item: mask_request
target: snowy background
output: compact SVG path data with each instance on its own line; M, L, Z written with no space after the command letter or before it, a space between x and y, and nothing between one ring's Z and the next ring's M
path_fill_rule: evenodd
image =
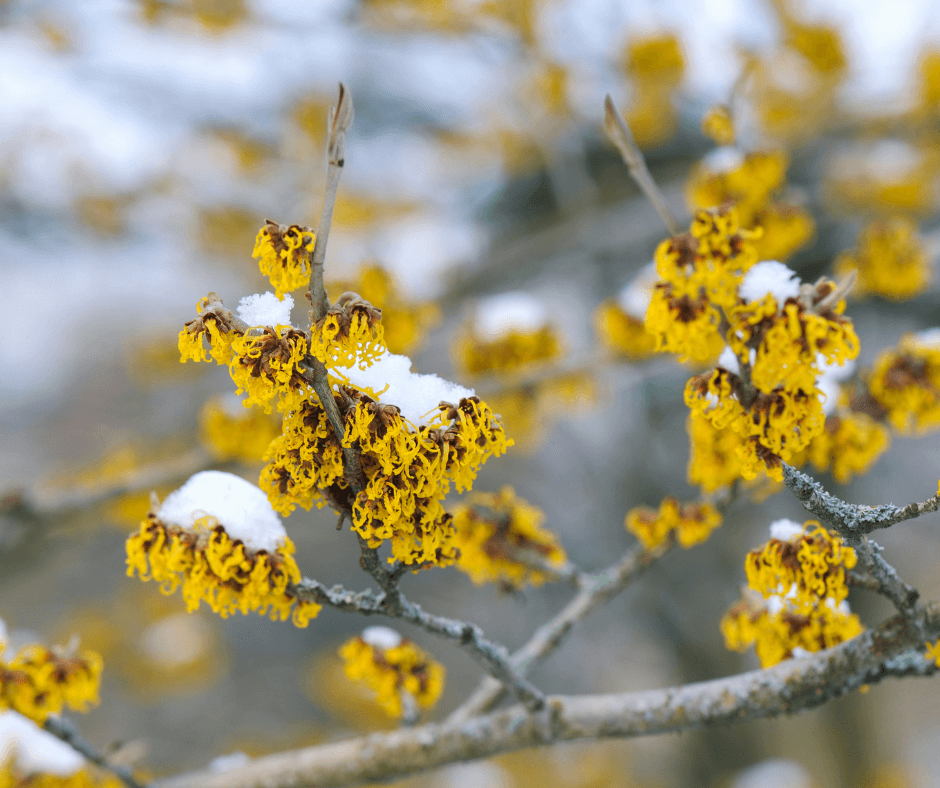
M357 106L328 260L328 276L348 277L368 259L388 265L410 297L441 299L444 321L415 359L417 370L454 377L449 344L480 296L521 289L539 298L561 328L571 356L592 352L591 312L646 264L663 233L602 137L599 124L604 94L627 106L632 91L619 63L626 41L655 29L678 32L687 58L676 137L649 152L650 166L681 213L683 175L709 147L696 128L705 107L726 97L740 69L739 51L775 47L780 35L771 4L734 0L625 3L609 0L539 2L529 44L505 24L450 30L390 23L378 1L154 0L68 3L0 1L0 302L8 329L0 356L0 490L27 489L133 444L142 452L192 448L198 411L208 395L230 389L225 370L176 363L174 337L201 297L213 289L233 308L244 295L268 289L250 257L252 240L263 219L315 224L322 186L324 117L340 79L350 88ZM0 519L0 609L15 642L65 640L73 630L106 647L102 707L77 721L92 741L139 743L145 764L159 773L199 765L234 749L254 754L328 739L363 725L328 661L338 644L365 623L327 611L304 632L258 619L180 615L183 602L123 576L123 537L131 526L94 509L49 522ZM891 777L913 786L940 786L936 683L909 681L882 686L795 719L552 755L617 765L618 785L856 786ZM681 389L688 371L659 361L601 372L598 407L553 424L539 447L489 464L480 478L480 490L508 483L544 510L574 560L592 569L630 545L621 523L627 508L671 495L688 497ZM533 678L551 691L619 691L715 677L755 666L754 658L725 653L716 624L743 579L742 554L766 538L766 524L782 516L803 518L795 500L780 496L736 515L703 548L674 556L585 625ZM890 4L831 0L806 4L806 18L835 24L843 38L850 66L838 100L854 112L891 111L911 103L911 71L924 45L940 45L940 2L917 0ZM444 571L406 579L405 592L437 612L481 622L491 636L515 647L571 593L555 586L514 599ZM900 441L866 480L837 491L851 499L873 502L922 500L937 482L940 450L931 438ZM304 571L322 581L364 585L352 540L334 532L332 513L299 513L286 522ZM871 301L851 309L863 341L862 364L905 332L940 323L936 290L900 307ZM883 538L906 578L936 599L940 540L926 519ZM858 218L816 215L820 237L792 265L813 280L854 237ZM543 58L567 68L571 111L559 122L530 99L532 69ZM478 669L465 655L420 633L406 632L449 666L445 712L475 685ZM791 176L817 206L819 173L840 151L811 146L795 153ZM440 776L441 785L526 784L521 774L478 764ZM540 148L542 159L516 161L496 144L511 137ZM878 602L862 597L854 608L871 624L890 612ZM586 785L583 768L554 769L558 785ZM879 149L889 168L898 158L890 147ZM783 760L742 772L770 757Z

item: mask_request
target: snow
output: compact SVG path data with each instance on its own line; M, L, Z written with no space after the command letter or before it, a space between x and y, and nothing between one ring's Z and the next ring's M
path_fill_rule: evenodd
M0 619L0 653L2 653L3 646L8 642L8 633L5 621L2 619Z
M823 411L827 416L833 413L838 404L841 391L841 381L851 377L855 370L856 365L854 360L847 360L843 365L827 364L821 354L816 360L821 373L816 382L816 389L823 394L822 405Z
M486 340L498 339L513 330L521 332L534 332L548 324L548 311L542 302L530 294L518 290L497 295L481 301L477 308L474 318L474 333Z
M770 534L772 539L787 542L792 541L802 535L804 529L804 525L788 519L780 519L770 524Z
M940 349L940 327L936 327L916 333L913 337L915 343L920 346L927 348Z
M241 299L237 308L237 316L252 327L263 326L269 326L274 327L279 325L290 326L291 310L295 304L291 295L285 293L281 301L270 291L263 294L255 294L247 296Z
M731 788L813 788L815 782L805 767L795 761L781 758L776 758L763 761L747 768L741 772L731 784Z
M197 520L207 515L214 517L222 524L226 532L233 540L240 539L250 550L274 552L286 537L286 532L279 517L272 508L265 493L258 487L236 475L219 471L204 471L194 475L180 488L168 496L157 513L158 519L166 524L191 529Z
M743 165L745 158L744 153L739 149L733 146L722 146L714 149L707 154L702 160L702 164L710 171L717 174L730 172L737 169Z
M645 320L646 313L653 294L654 286L658 279L655 263L652 262L642 268L630 283L622 289L618 296L618 304L625 313L641 321Z
M208 765L208 771L215 773L223 773L237 770L243 768L249 764L251 759L247 754L241 751L236 751L213 759Z
M362 639L369 645L382 650L387 650L395 648L401 644L402 638L398 632L388 627L382 626L370 626L363 630L361 634Z
M370 388L378 395L376 400L382 404L392 404L398 406L403 417L417 426L427 424L430 416L437 415L437 407L442 400L456 405L463 398L474 396L474 391L431 374L420 374L411 372L412 360L406 356L385 353L376 360L373 365L363 370L355 366L344 372L350 383L357 388Z
M746 273L742 282L738 289L738 293L746 302L751 303L762 300L768 293L774 295L779 309L787 298L794 297L798 295L801 282L797 274L781 262L775 261L764 261L756 264Z
M777 615L785 609L786 605L784 598L778 595L772 595L766 599L766 607L769 615Z
M728 346L726 346L718 358L717 366L721 367L730 372L736 375L740 374L740 368L739 361L734 351Z
M66 777L72 775L85 766L84 758L68 745L42 729L32 721L14 711L0 712L0 763L10 762L16 770L27 775L42 773Z

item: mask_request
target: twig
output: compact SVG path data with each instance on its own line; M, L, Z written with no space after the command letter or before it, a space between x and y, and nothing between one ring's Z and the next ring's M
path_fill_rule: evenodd
M533 666L556 649L576 624L619 593L644 571L670 551L675 545L675 540L671 539L653 551L638 547L629 551L614 565L594 575L588 575L582 582L582 590L552 619L537 629L527 643L512 655L509 663L522 675L526 675ZM470 697L448 717L448 723L458 723L492 708L505 695L506 689L501 683L490 677L485 677Z
M830 494L813 478L783 463L784 482L796 496L807 510L818 517L823 524L839 533L848 540L853 540L876 530L887 528L898 523L940 510L940 494L919 503L912 503L904 507L887 504L874 507L850 504Z
M429 632L449 639L461 645L500 683L509 686L514 695L531 711L537 711L544 706L544 697L541 692L519 675L511 663L504 648L486 639L481 629L473 624L430 614L416 604L410 602L396 589L398 604L395 608L388 604L384 593L377 595L370 591L352 592L340 586L326 587L318 582L304 578L301 582L289 586L289 592L299 599L333 607L339 610L367 615L380 615L405 620Z
M938 510L940 506L940 494L922 503L914 503L902 508L890 504L874 507L850 504L830 494L815 479L783 463L784 482L801 502L805 509L818 517L822 524L840 534L855 550L860 564L877 584L877 592L888 598L902 614L910 618L915 615L919 592L901 579L894 568L880 556L881 547L864 536L869 533Z
M323 282L323 273L327 243L340 179L344 163L346 134L354 119L354 109L351 95L344 85L340 82L337 104L330 109L327 131L327 175L323 206L321 211L311 263L311 277L309 291L311 302L311 326L325 315L329 307Z
M133 777L132 770L128 767L117 765L110 762L107 757L82 738L73 725L63 717L55 717L49 716L43 724L44 729L70 746L89 761L115 775L129 788L147 788L147 784L139 782Z
M663 194L649 172L642 154L637 146L627 125L611 99L607 94L604 104L604 129L611 142L618 148L631 176L652 205L672 237L680 234L679 226L668 205Z
M534 715L518 705L463 722L426 725L258 758L241 770L221 775L204 772L187 774L158 782L157 788L295 788L302 786L335 786L397 778L451 763L489 757L499 753L568 740L636 737L779 716L808 710L890 676L931 675L936 669L916 650L924 646L923 632L934 638L940 635L940 606L931 603L919 615L918 626L899 616L838 646L801 659L789 659L771 668L711 681L646 692L584 696L551 696L542 712Z

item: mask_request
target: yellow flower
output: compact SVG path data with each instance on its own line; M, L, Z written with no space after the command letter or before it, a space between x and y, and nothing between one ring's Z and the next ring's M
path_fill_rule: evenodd
M321 607L314 603L297 600L290 592L288 586L299 581L301 576L293 555L294 547L290 539L285 536L275 551L251 550L240 540L232 540L218 521L209 515L200 519L189 529L164 524L151 512L136 534L129 537L126 544L128 576L136 575L143 581L154 580L161 584L161 592L168 595L180 588L188 611L194 612L203 601L224 618L237 612L244 614L255 611L272 619L284 621L290 616L297 627L306 627L310 619L316 617Z
M668 497L662 500L658 511L645 507L638 507L630 510L625 519L625 528L636 536L647 550L654 549L663 543L675 531L679 543L682 547L687 548L706 540L712 531L722 523L722 516L712 505L705 503L681 504L674 499Z
M779 601L772 610L758 598L746 594L743 599L730 608L721 621L720 627L728 649L743 652L753 645L762 668L767 668L794 656L797 649L812 653L834 646L853 638L862 632L863 628L857 616L847 611L844 605L822 604L807 614L795 611L785 601Z
M927 645L924 655L926 659L934 662L940 668L940 639L937 642Z
M843 277L853 269L858 271L856 288L859 293L871 292L895 300L904 300L925 291L929 284L931 276L931 265L914 223L904 217L890 220L880 220L869 223L861 232L856 249L842 254L836 259L836 276Z
M469 575L475 584L498 581L505 587L516 588L526 584L540 585L547 579L546 575L530 565L534 561L556 567L565 564L566 556L555 535L541 527L544 513L517 496L511 487L506 486L497 494L474 494L471 499L472 505L459 505L453 513L455 530L453 544L459 552L457 567Z
M756 210L753 220L753 229L763 231L754 241L759 259L785 261L810 240L815 232L815 223L808 211L800 207L777 202L772 202Z
M259 486L268 496L269 501L275 510L286 517L298 505L308 509L315 503L320 507L328 503L344 501L346 505L337 508L349 508L349 489L344 477L342 448L320 402L306 400L285 415L283 423L283 432L272 441L263 458L267 464L260 474Z
M690 457L687 472L689 482L701 487L704 492L712 492L720 488L729 486L742 476L742 462L739 451L744 445L743 439L736 431L729 429L718 429L701 411L693 410L687 422L687 429L690 439Z
M754 152L741 156L737 162L732 161L733 166L718 168L707 158L695 165L691 170L686 188L686 200L693 209L709 209L729 203L734 204L741 227L752 228L758 211L768 204L771 194L783 186L788 160L782 151Z
M883 453L890 447L891 438L888 429L865 413L851 411L846 409L828 417L823 430L812 439L806 450L808 459L820 471L830 470L834 478L841 483L849 482L853 476L866 473Z
M853 549L844 545L842 538L832 534L815 521L806 521L802 534L786 541L772 537L762 549L751 551L747 556L745 566L749 587L766 597L785 596L799 613L806 613L816 608L823 600L831 599L835 605L847 598L846 570L854 567L857 559Z
M828 76L836 76L845 70L847 62L842 41L837 31L831 26L804 24L788 18L785 22L787 44L802 55L816 71Z
M305 333L287 326L265 327L257 334L253 333L240 336L232 343L232 356L229 362L230 374L237 387L237 395L246 391L248 396L243 400L245 407L257 405L266 413L271 413L271 400L277 396L279 411L295 410L303 399L309 396L310 387L305 379L302 365L307 351L307 339Z
M562 345L557 332L553 327L546 325L532 331L510 329L495 339L487 339L479 336L472 327L468 327L454 348L454 356L463 371L469 375L478 375L491 372L512 372L532 363L554 359L561 355Z
M655 83L659 86L674 86L681 81L685 66L685 60L681 44L677 36L671 33L657 33L635 39L629 42L626 48L624 61L627 72L639 82Z
M402 717L406 711L401 695L407 692L421 708L432 708L443 691L445 672L444 666L432 659L410 641L399 637L391 630L376 627L367 629L363 634L348 641L339 649L339 655L343 661L346 674L351 680L363 683L375 692L377 702L391 717ZM372 637L370 631L381 631L380 635Z
M200 316L186 323L179 335L178 344L182 364L189 360L200 361L208 360L203 344L203 337L209 342L209 352L214 361L219 364L229 364L232 354L232 342L241 335L232 325L214 312L203 313L210 301L218 301L218 295L211 293L196 304Z
M732 329L728 333L728 342L739 358L747 358L750 350L756 348L756 356L751 369L752 382L761 392L772 393L779 385L788 391L815 392L815 381L819 374L819 355L829 364L839 365L858 356L859 341L851 321L842 315L845 307L844 300L819 312L819 303L834 291L836 285L824 280L815 286L810 308L793 297L779 305L772 294L766 295L762 300L740 305L731 310Z
M735 131L733 118L729 107L725 105L714 105L706 113L701 123L701 129L704 135L712 140L717 144L722 146L734 144L735 138Z
M283 294L308 285L311 273L310 259L315 243L315 236L311 229L295 225L285 226L266 219L266 224L258 231L252 256L259 260L259 267L262 274L268 277L275 290L276 295L281 298Z
M310 353L332 370L338 367L348 368L357 364L361 368L366 368L386 350L382 322L382 311L352 292L346 292L339 297L336 302L314 326L310 342Z
M279 423L256 409L244 409L239 402L222 397L217 397L207 400L200 414L200 440L216 460L236 459L248 463L261 461L270 443L281 432Z
M896 429L904 433L924 432L940 425L940 343L927 341L914 335L905 335L897 348L884 351L878 358L866 382L871 395L886 412L887 418Z
M619 354L631 359L642 359L654 354L656 341L653 335L646 330L645 322L627 313L615 301L607 301L599 306L595 314L595 324L597 333L604 345Z
M705 362L715 359L721 351L723 341L718 330L720 313L704 294L693 296L678 293L670 283L660 283L656 287L646 315L645 324L647 331L654 337L656 351L678 353L680 361L692 360L698 362Z
M82 712L87 711L89 705L97 705L102 667L101 656L91 651L71 654L58 650L51 650L39 645L23 647L9 662L0 659L0 709L12 709L41 725L50 714L59 714L65 707ZM0 655L5 645L0 641Z

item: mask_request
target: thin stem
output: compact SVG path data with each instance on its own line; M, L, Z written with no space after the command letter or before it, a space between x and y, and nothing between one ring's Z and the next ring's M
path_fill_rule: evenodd
M611 97L607 94L605 101L604 129L608 137L618 149L626 165L631 176L652 205L672 237L680 234L679 226L669 207L664 195L650 174L642 154L636 144L626 123L614 104Z
M671 539L652 551L639 547L629 551L616 563L604 570L582 580L582 589L556 616L536 630L527 643L512 655L509 662L522 675L526 675L531 668L555 650L578 623L615 596L647 569L671 550L675 545L675 539ZM505 695L506 690L503 684L488 676L480 684L473 694L450 715L448 723L457 723L493 708Z
M323 281L323 275L326 250L333 213L344 161L346 134L354 119L354 109L351 95L344 85L340 82L337 104L330 109L327 131L327 174L323 205L319 220L314 248L311 259L311 276L309 290L311 305L311 327L324 316L329 308Z
M132 770L128 767L117 765L110 762L107 757L82 738L75 727L65 717L55 717L49 716L43 724L45 730L73 748L77 752L96 765L114 774L129 788L146 788L147 784L139 782L133 777Z

